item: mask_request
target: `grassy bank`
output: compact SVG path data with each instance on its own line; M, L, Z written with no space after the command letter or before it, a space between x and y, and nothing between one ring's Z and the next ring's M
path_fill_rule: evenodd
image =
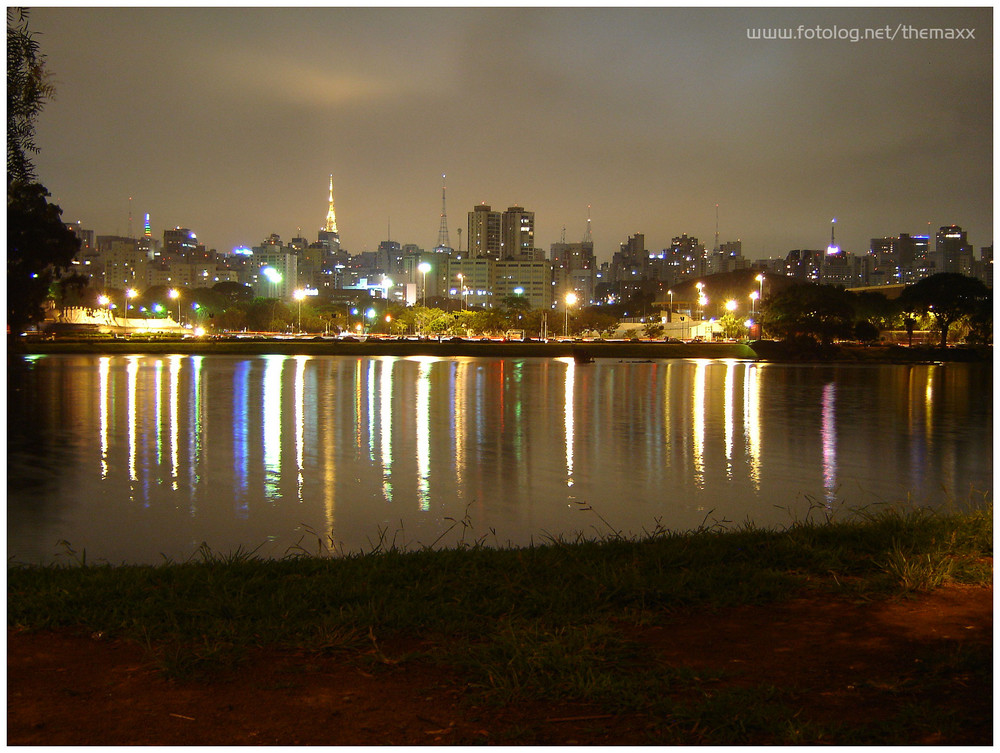
M627 637L628 628L663 623L679 610L749 604L771 604L803 594L878 600L949 583L988 584L992 582L992 504L971 512L958 514L886 511L838 522L798 523L783 530L707 529L682 534L660 531L640 539L557 541L520 549L492 549L478 545L412 552L384 548L370 553L335 557L305 551L323 551L322 542L302 542L303 549L280 560L263 560L243 550L223 556L204 549L197 561L149 566L90 566L81 557L71 566L8 566L8 626L29 630L74 629L143 643L163 671L175 677L197 678L237 663L248 649L262 646L378 657L380 641L404 636L428 638L436 646L420 658L461 668L484 697L501 702L570 697L615 712L689 715L693 725L730 715L724 703L740 703L742 717L774 718L771 739L801 742L802 729L790 735L783 712L774 712L773 689L726 700L699 690L706 678L654 668ZM682 709L668 699L685 687L702 700ZM730 731L705 741L730 742L744 739ZM812 731L805 738L828 739L830 731Z

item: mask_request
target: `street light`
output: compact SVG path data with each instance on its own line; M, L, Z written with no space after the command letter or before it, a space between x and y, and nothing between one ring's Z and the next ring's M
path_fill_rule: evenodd
M756 275L755 279L759 284L759 298L761 299L763 298L763 294L762 290L764 278L763 273Z
M668 290L669 300L670 305L668 311L668 322L672 322L673 306L673 295L674 295L672 290Z
M737 302L733 299L730 299L725 302L725 307L727 311L732 312L736 310L737 306Z
M298 321L297 326L299 333L301 333L301 303L306 294L305 290L300 288L294 291L293 296L297 303L297 317Z
M128 334L128 330L129 308L128 300L136 298L139 294L137 290L133 288L128 288L125 293L126 297L126 309L125 324L126 334Z
M749 296L751 303L751 318L753 317L755 309L755 304L759 297L758 291L752 291Z
M168 297L177 301L177 323L179 327L181 325L180 316L181 309L180 304L180 292L176 289L171 288L168 292Z
M422 272L423 278L423 306L426 307L426 275L431 269L431 265L427 262L421 262L418 266L418 271Z
M576 304L577 300L577 295L573 292L569 292L565 297L565 301L566 305L565 309L565 313L564 336L568 337L568 315L570 307Z
M465 294L464 277L463 273L458 273L457 276L460 286L460 292L462 303L463 310L465 310L466 306Z

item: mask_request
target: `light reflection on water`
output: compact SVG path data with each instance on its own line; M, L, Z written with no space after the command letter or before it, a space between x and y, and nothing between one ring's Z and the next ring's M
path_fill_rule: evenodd
M480 539L501 545L576 534L641 533L658 525L682 530L721 520L781 525L806 516L814 505L828 510L904 500L935 505L964 500L970 488L992 491L992 368L968 365L802 367L719 360L604 361L578 366L572 359L358 358L266 355L259 356L35 356L11 367L8 436L8 556L21 561L50 560L64 539L93 560L148 562L189 557L202 542L223 553L241 547L278 557L308 538L357 552L383 537L401 546L428 545L452 528L448 543Z

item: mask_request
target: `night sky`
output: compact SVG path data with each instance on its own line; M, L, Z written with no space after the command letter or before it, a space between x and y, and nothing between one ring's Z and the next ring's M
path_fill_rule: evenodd
M58 91L38 120L38 173L69 220L101 234L127 234L131 201L133 235L140 235L147 211L157 239L166 227L190 227L209 249L257 245L271 233L314 240L326 217L329 175L334 174L337 219L343 247L353 253L374 249L386 238L431 249L439 238L442 174L447 174L447 214L452 247L473 205L484 202L499 210L517 203L536 213L536 246L583 239L589 208L597 257L605 261L631 233L645 233L647 249L658 251L683 232L713 245L717 215L721 241L741 239L748 258L776 257L796 248L825 248L835 217L838 243L848 251L864 254L873 236L932 233L943 224L961 224L975 248L992 244L993 44L992 9L600 8L36 8L30 18ZM807 35L890 27L894 41L748 39L748 29L803 26ZM902 38L908 27L974 29L974 38L928 41Z

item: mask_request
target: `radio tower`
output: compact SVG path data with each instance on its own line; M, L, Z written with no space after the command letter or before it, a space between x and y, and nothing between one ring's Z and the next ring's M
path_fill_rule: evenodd
M715 242L713 251L718 252L720 247L719 244L719 205L718 202L715 206L716 210L716 221L715 238Z
M446 249L450 250L450 243L446 213L446 182L445 184L446 175L442 174L442 209L440 217L439 237L437 245L435 250L442 250Z
M583 243L592 243L591 222L591 218L590 214L591 210L591 205L588 205L588 213L586 229L585 234L583 239Z

